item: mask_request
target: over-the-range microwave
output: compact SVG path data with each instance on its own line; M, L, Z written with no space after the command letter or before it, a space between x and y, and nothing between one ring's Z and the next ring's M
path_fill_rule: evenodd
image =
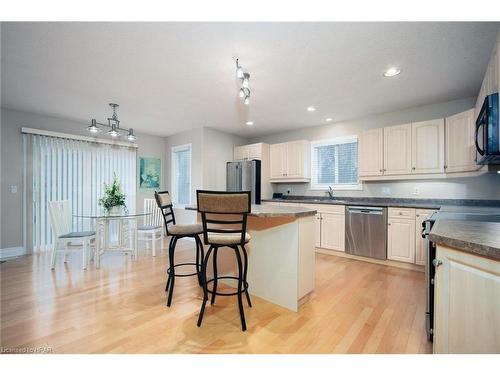
M476 122L475 136L476 156L476 163L481 165L492 164L500 164L500 136L499 113L499 93L495 93L490 95L486 96Z

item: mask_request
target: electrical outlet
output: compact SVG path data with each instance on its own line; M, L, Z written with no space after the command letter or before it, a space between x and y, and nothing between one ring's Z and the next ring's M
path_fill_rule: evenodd
M413 195L419 195L419 189L418 187L414 187L413 191Z
M391 195L391 188L389 187L382 187L382 194L387 195Z

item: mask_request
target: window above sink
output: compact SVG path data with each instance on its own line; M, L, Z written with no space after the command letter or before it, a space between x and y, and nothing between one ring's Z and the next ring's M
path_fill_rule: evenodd
M347 136L324 140L311 142L311 190L328 190L330 185L333 190L361 190L363 186L359 183L358 176L358 136Z

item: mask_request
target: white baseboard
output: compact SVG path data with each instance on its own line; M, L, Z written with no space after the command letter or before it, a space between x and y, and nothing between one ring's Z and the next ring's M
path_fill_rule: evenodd
M4 259L16 257L25 255L26 254L25 250L23 246L20 246L16 247L4 248L0 249L0 259Z

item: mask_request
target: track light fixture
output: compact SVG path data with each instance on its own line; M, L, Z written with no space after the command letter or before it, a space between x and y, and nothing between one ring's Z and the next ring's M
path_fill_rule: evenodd
M112 109L112 116L107 119L107 124L99 123L94 119L91 120L91 125L87 127L88 131L94 134L101 132L101 128L98 127L98 125L105 127L109 127L111 129L107 132L112 138L117 138L122 135L121 130L127 131L127 139L131 142L133 142L137 139L133 132L133 129L120 128L120 122L118 118L117 112L116 112L119 105L114 103L109 103L109 105Z
M244 104L248 105L250 101L250 90L249 83L250 75L248 72L244 72L242 67L239 63L239 59L236 59L236 74L237 78L241 80L241 87L239 91L239 97L244 100Z

